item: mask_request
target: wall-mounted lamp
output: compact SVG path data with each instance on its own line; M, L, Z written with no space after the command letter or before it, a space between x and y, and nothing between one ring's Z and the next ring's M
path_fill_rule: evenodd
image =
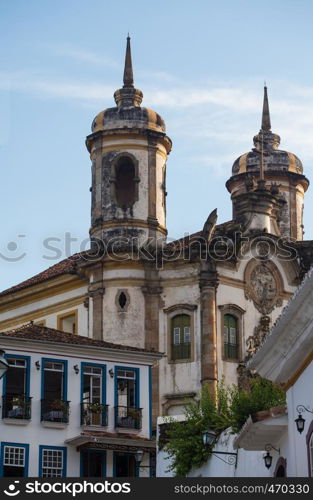
M237 453L228 452L216 451L215 450L210 453L224 462L230 465L237 465ZM212 429L208 429L202 433L203 443L205 447L208 447L213 448L214 445L218 438L218 434ZM226 456L226 460L225 460L219 456L217 455L224 455Z
M134 456L135 456L136 465L139 467L142 461L144 455L144 451L142 450L137 450L137 451Z
M4 357L5 350L0 349L0 379L4 376L9 367L9 365L7 361Z
M79 372L79 368L77 364L73 366L73 368L75 372L75 374L78 374Z
M280 453L280 450L275 448L275 447L270 444L266 444L265 447L265 451L267 451L266 455L263 456L265 466L268 470L271 467L273 458L269 453L272 449Z
M313 413L313 411L309 409L303 405L299 405L296 408L297 413L298 411L298 417L295 421L297 429L300 434L303 432L305 424L305 420L302 416L302 412L303 413L306 411L312 413Z
M115 377L114 376L114 370L111 368L108 372L111 378Z
M37 370L40 370L40 362L38 361L36 361L35 364Z

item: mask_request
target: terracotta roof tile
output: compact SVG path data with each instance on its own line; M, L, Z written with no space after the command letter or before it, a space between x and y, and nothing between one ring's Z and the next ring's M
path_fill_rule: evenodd
M0 297L17 292L24 289L43 282L47 280L55 278L64 274L74 274L78 263L83 260L87 260L88 256L89 256L93 259L92 255L89 250L83 252L74 254L30 278L1 292L0 293ZM198 241L202 234L202 230L179 239L167 243L164 249L171 252L177 250L188 249L192 243ZM231 225L232 221L229 221L216 226L216 231L219 233L224 230L227 226Z
M12 330L3 332L0 332L0 337L18 338L19 339L41 341L72 345L108 348L115 349L126 350L136 352L147 352L161 354L156 351L142 348L112 343L110 342L92 339L81 335L72 334L55 329L31 323L27 324Z
M26 288L43 282L49 279L57 277L64 274L74 274L76 267L78 261L84 258L84 257L89 252L85 252L77 253L73 255L68 258L61 261L38 274L24 281L5 290L0 293L0 297L6 295L19 291Z

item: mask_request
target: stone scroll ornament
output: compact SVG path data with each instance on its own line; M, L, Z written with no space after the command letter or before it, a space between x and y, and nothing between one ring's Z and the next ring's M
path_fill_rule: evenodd
M281 306L281 298L279 297L277 284L274 276L271 270L267 267L265 263L260 263L254 267L250 275L245 291L246 297L254 302L255 306L262 315L267 315L276 307Z
M253 335L249 337L246 341L247 349L247 355L246 360L248 360L259 348L265 339L265 338L269 332L270 328L271 321L269 316L261 316L259 323L254 329Z

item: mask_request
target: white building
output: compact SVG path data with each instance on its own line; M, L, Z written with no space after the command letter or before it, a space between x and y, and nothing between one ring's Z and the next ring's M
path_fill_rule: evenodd
M262 434L263 445L270 442L277 451L270 452L273 456L271 471L272 475L277 473L279 466L285 470L285 474L290 477L313 477L313 393L312 389L313 371L313 270L311 270L283 312L263 344L251 361L249 367L255 370L263 377L282 385L286 391L287 399L287 411L282 423L283 427L277 426L276 431L272 428ZM299 432L295 421L299 416L305 420L303 432ZM245 434L254 433L254 441L258 441L259 431L254 431L252 425L250 430ZM239 445L245 447L243 441L248 442L246 440L239 440Z
M312 267L257 352L248 364L248 368L255 371L263 377L283 387L286 392L287 405L278 406L259 412L249 417L239 433L233 436L228 430L222 433L214 449L215 452L237 453L236 465L221 462L221 457L227 461L227 455L217 456L213 454L201 468L190 471L189 476L224 477L313 477L313 394L312 390L313 370L313 269ZM171 476L166 470L169 464L165 450L158 453L157 464L157 475L162 476ZM269 454L268 468L266 467L264 457ZM159 417L158 424L162 425L167 420Z
M140 353L159 351L166 354L152 370L152 426L155 431L158 415L183 415L186 404L196 400L204 384L209 385L211 393L215 395L218 381L224 376L226 383L244 383L245 376L243 362L260 344L298 286L302 277L313 261L313 244L303 240L303 213L304 199L309 183L300 160L292 153L279 149L280 137L272 131L267 92L265 86L260 132L253 137L253 147L234 161L226 184L233 208L232 220L218 224L216 210L204 216L198 232L171 243L167 241L166 177L168 157L173 145L166 132L165 122L157 112L142 106L143 93L134 86L130 41L128 36L124 69L123 86L114 93L115 106L100 111L94 119L86 143L91 163L91 207L90 250L67 258L39 274L0 293L0 332L19 328L29 321L46 327L84 336L85 341L113 342L139 349ZM65 433L63 443L84 446L86 437L80 439L77 424L77 433L68 435L69 426L59 432ZM111 452L107 452L108 474L112 473ZM71 420L80 419L72 408ZM32 404L40 400L38 390ZM111 400L109 410L112 415L114 405ZM207 183L213 182L208 171ZM51 428L43 427L45 431L52 432Z
M313 245L303 240L303 203L308 184L301 161L293 154L279 149L280 137L271 131L267 92L265 88L260 132L253 138L253 149L235 160L226 185L233 207L233 220L217 224L216 210L203 217L206 221L197 233L172 243L166 242L166 174L168 157L172 144L166 133L165 123L158 113L141 105L143 94L134 84L130 45L128 38L122 88L114 92L115 106L101 111L92 122L92 132L87 138L86 143L92 166L90 251L71 256L39 274L0 293L0 331L12 330L30 321L49 327L80 334L90 338L158 351L167 354L152 371L153 399L153 425L155 430L157 416L184 414L184 406L196 398L203 384L209 384L213 394L220 378L225 377L226 383L241 383L238 365L256 348L294 292L302 276L313 260ZM208 171L207 182L211 181Z
M0 342L10 366L2 381L2 402L0 426L1 443L0 476L57 477L65 476L82 477L110 477L149 476L154 473L155 441L152 436L151 368L162 357L159 353L129 346L123 346L68 333L32 324L28 324L20 328L0 334ZM140 465L138 460L141 454L142 458Z

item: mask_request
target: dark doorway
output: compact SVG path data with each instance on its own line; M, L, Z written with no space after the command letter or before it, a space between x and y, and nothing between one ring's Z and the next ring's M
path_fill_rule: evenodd
M276 477L286 477L285 467L282 465L280 465L277 470L275 476Z
M89 450L83 450L81 453L81 477L105 477L106 471L105 472L106 466L106 457L105 452L101 451Z
M135 477L139 474L137 474L137 470L136 463L134 455L125 453L115 453L115 472L114 476L117 477Z

